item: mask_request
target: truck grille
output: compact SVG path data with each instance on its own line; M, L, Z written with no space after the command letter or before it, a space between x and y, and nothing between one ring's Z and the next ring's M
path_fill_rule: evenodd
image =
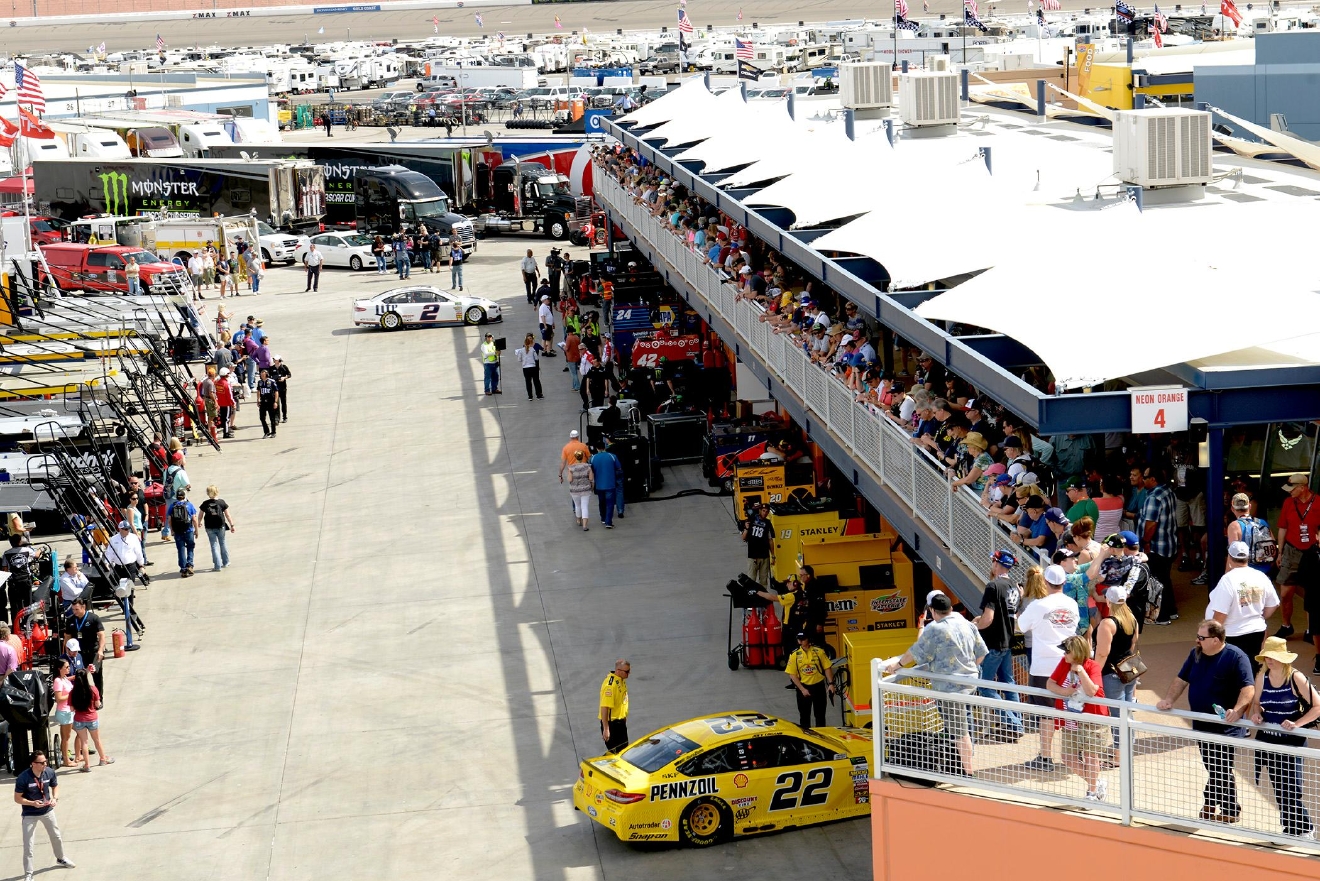
M299 240L295 239L285 239L282 243L283 247L291 249L296 249L299 244Z
M590 219L592 206L592 198L583 196L575 198L575 218L580 221L585 221Z
M473 225L469 223L457 225L452 227L453 235L464 245L474 244L475 240L475 234Z

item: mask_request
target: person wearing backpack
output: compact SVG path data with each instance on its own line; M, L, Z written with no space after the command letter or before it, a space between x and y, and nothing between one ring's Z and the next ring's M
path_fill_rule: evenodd
M1286 638L1268 637L1253 661L1264 665L1256 676L1255 693L1249 717L1254 724L1270 723L1288 730L1313 727L1320 716L1320 695L1303 673L1292 666L1298 655L1287 650ZM1314 825L1304 805L1303 757L1297 748L1306 746L1309 739L1299 735L1257 730L1256 741L1278 747L1290 747L1285 751L1258 751L1258 760L1267 769L1273 788L1284 834L1312 840L1316 837Z
M0 570L10 573L6 583L9 608L6 620L13 621L21 610L31 604L34 582L32 575L32 565L36 559L36 553L22 534L9 536L10 546L0 557Z
M1273 566L1277 554L1278 546L1274 536L1270 532L1268 522L1261 518L1250 516L1251 499L1246 493L1237 493L1231 498L1231 503L1234 519L1227 527L1227 543L1242 542L1249 548L1248 566L1267 575Z
M166 515L166 520L173 531L181 578L191 577L194 573L194 562L195 540L198 524L198 512L196 507L187 501L185 490L179 489L175 495L175 500L170 503Z
M179 492L191 489L189 478L182 464L174 463L167 468L162 479L165 489L165 499L171 499L176 498ZM167 501L167 509L162 523L161 536L162 540L167 541L171 539L171 525L168 508L169 504Z
M1267 620L1279 608L1280 600L1268 576L1249 565L1250 550L1243 541L1235 541L1229 545L1226 571L1210 595L1205 619L1212 618L1224 625L1227 643L1241 649L1251 662L1253 674L1259 671L1259 663L1254 659L1260 651L1267 629Z

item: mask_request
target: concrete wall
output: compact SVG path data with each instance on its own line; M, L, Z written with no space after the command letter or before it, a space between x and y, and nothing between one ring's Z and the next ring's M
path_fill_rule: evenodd
M1256 64L1237 66L1197 66L1195 73L1195 98L1263 126L1269 126L1271 113L1283 113L1292 133L1309 140L1320 140L1320 30L1273 34L1263 34L1256 37Z
M1250 846L1235 846L1162 829L1135 826L1126 828L1106 820L878 780L871 780L874 881L910 881L929 878L974 878L989 881L1058 881L1062 878L1149 880L1230 878L1237 881L1314 881L1317 874L1315 860ZM949 847L952 841L969 843L964 847Z

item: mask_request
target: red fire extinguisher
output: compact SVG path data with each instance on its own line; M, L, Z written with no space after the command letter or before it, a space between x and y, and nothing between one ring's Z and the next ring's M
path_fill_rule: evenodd
M766 665L773 665L779 663L782 646L782 625L778 618L773 606L769 606L764 609L764 633L766 645L765 656Z
M113 650L113 655L116 659L125 657L126 633L122 630L117 629L112 632Z
M759 609L749 609L747 615L744 626L744 642L746 653L746 665L750 667L758 667L764 664L763 649L765 632Z

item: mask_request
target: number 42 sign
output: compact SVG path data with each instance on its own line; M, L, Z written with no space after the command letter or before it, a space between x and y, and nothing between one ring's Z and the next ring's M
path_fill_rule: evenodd
M1188 408L1188 389L1176 386L1161 386L1157 387L1135 387L1130 389L1131 417L1132 432L1140 434L1178 432L1186 431L1189 423Z

